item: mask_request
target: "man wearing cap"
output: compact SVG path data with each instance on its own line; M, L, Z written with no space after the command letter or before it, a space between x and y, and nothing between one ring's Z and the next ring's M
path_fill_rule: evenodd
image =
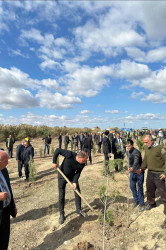
M26 179L27 182L29 179L29 162L32 158L33 160L34 154L34 149L30 143L28 139L29 138L25 138L23 141L24 149L22 153L22 163L24 164Z
M164 204L164 210L165 218L164 223L166 226L166 188L165 184L166 174L166 149L163 145L159 145L155 142L153 140L151 136L149 135L145 135L143 139L145 147L145 155L140 169L136 171L139 174L147 168L148 170L147 178L146 182L147 192L147 205L144 209L149 210L156 207L155 196L155 192L157 188L159 190L158 191Z
M3 250L7 250L9 241L10 231L10 214L12 217L16 217L17 213L17 210L14 201L12 191L10 184L10 182L8 172L6 167L8 163L8 156L5 151L0 150L0 249Z
M13 156L13 146L15 142L15 139L11 136L13 135L9 135L9 139L8 137L6 141L6 146L8 150L8 154L11 159Z

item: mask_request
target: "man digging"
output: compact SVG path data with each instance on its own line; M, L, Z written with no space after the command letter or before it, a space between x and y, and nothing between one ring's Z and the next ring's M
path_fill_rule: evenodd
M73 190L77 189L80 193L80 189L79 185L78 180L87 160L87 154L83 151L82 151L77 154L71 151L65 150L58 148L57 148L54 153L53 160L53 166L56 170L59 167L57 163L58 156L60 155L64 156L64 159L60 167L60 169L73 185ZM59 172L58 174L58 179L59 199L59 209L60 213L59 222L61 224L63 224L65 220L64 205L65 207L65 190L67 182ZM85 217L87 215L81 209L81 198L77 195L79 194L75 193L75 197L76 211L78 215Z

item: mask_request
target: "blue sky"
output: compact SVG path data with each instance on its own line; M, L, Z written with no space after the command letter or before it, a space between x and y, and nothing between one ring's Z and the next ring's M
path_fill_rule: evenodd
M146 126L150 128L166 127L166 31L165 27L166 19L166 1L161 1L0 1L0 124L23 124L77 127L91 127L98 126L103 129L116 126L120 128L124 127L124 122L126 127L139 128Z

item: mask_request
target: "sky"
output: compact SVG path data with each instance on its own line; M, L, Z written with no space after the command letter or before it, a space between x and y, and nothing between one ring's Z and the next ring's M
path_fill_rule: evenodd
M166 1L61 1L29 1L8 1L2 0L0 4L0 124L9 124L14 125L23 124L57 126L78 127L82 128L87 127L92 128L97 126L103 129L110 127L130 127L136 129L143 127L154 128L166 128Z

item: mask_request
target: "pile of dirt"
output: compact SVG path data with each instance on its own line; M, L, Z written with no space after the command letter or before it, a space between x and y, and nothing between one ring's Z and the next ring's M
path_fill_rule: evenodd
M92 244L86 241L82 242L79 242L76 247L73 248L73 250L92 250L96 249Z

